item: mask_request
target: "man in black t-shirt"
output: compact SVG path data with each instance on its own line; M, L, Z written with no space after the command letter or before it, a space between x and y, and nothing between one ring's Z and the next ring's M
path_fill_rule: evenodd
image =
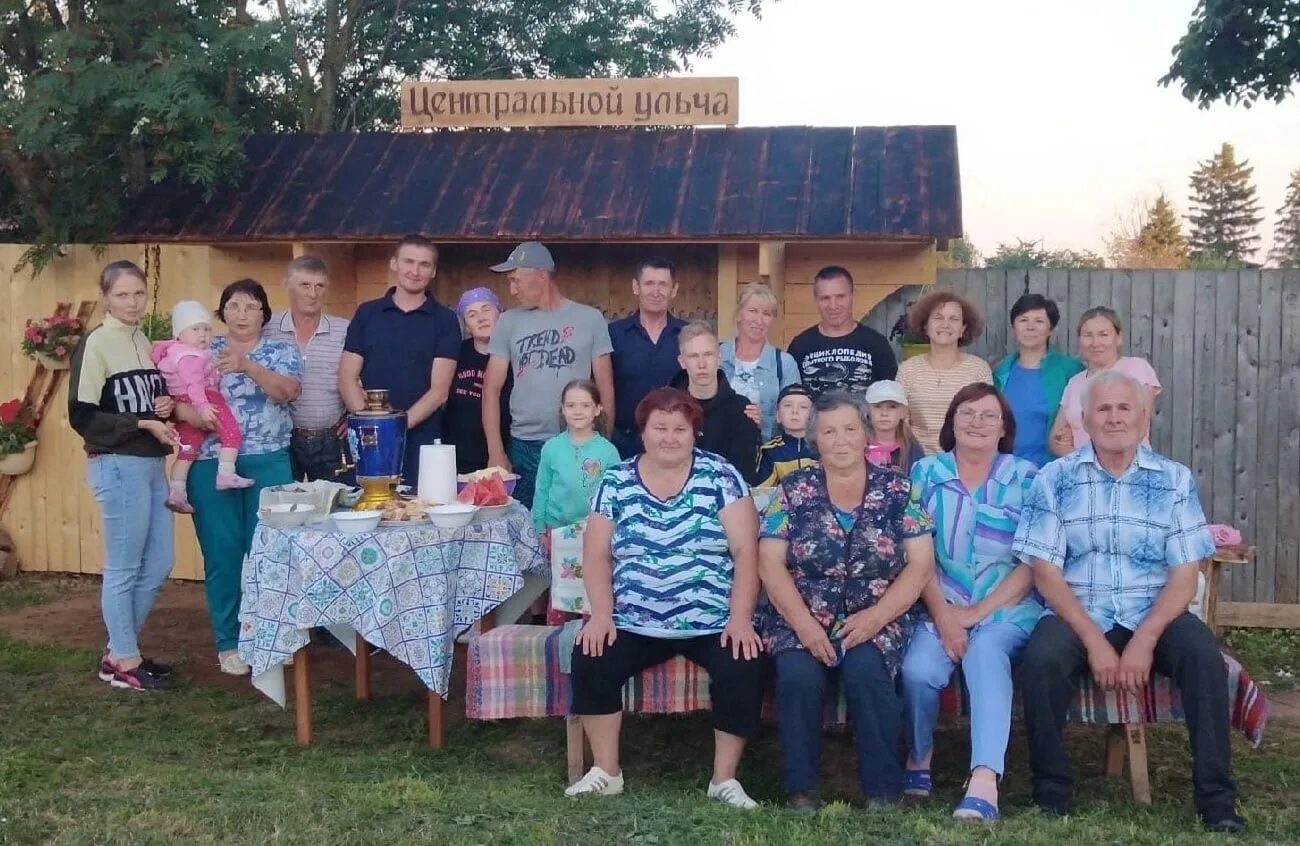
M844 390L859 398L864 396L867 388L876 381L894 379L897 372L897 360L887 339L875 330L857 323L853 315L853 278L847 269L833 265L822 268L813 279L813 293L820 320L818 324L803 331L789 343L788 351L798 364L803 383L815 397L831 390Z

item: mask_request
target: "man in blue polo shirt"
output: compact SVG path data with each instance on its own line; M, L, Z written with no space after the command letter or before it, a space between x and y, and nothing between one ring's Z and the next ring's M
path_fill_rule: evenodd
M670 313L669 308L678 291L673 261L662 257L650 257L640 261L631 284L638 303L637 311L609 324L616 403L613 442L624 459L639 454L643 448L634 420L636 405L654 388L667 386L680 369L678 361L678 335L686 322Z
M461 340L460 324L454 312L437 302L427 290L436 272L437 250L429 240L413 234L399 241L389 267L396 277L396 285L382 297L359 305L347 333L339 369L339 391L348 409L355 412L365 407L364 389L388 389L392 408L406 411L408 430L402 477L407 484L416 484L419 448L441 437L441 412L447 400Z

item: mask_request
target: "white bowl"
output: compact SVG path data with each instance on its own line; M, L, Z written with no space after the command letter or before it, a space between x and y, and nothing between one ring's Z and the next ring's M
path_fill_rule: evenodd
M311 505L303 503L284 503L265 506L259 509L259 518L267 525L278 528L288 528L302 525L319 512Z
M368 510L364 511L349 511L337 512L331 515L335 526L338 531L344 533L361 533L374 531L379 525L383 512L378 510Z
M472 504L452 503L441 505L431 506L426 509L426 513L433 524L439 528L450 529L460 528L469 524L478 508Z

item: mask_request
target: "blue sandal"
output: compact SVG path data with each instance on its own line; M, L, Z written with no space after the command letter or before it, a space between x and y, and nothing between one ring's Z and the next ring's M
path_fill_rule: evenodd
M931 796L933 788L931 772L928 768L921 770L905 770L904 783L904 794L911 797L926 798Z
M998 807L986 800L968 795L956 806L953 815L953 819L989 822L997 821L1000 817Z

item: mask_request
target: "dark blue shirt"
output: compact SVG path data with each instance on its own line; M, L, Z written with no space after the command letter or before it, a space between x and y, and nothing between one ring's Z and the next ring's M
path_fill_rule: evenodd
M667 386L680 369L678 335L687 322L669 313L667 323L656 342L652 341L642 324L639 311L609 323L609 333L613 349L612 362L616 404L615 424L620 433L627 434L636 432L634 416L636 406L654 388Z
M1056 409L1050 406L1044 385L1042 369L1027 369L1013 362L1004 389L1005 397L1013 411L1016 427L1016 435L1013 450L1015 455L1041 467L1055 458L1048 446L1050 430Z
M457 359L462 338L459 321L453 311L438 303L431 295L415 310L403 311L393 300L394 289L390 289L383 297L360 304L348 328L343 350L362 356L361 383L366 389L387 389L390 393L390 403L395 410L407 410L430 389L432 364L435 358ZM442 436L442 409L408 433L408 454L406 472L415 473L410 457L413 451L418 455L418 446L431 443Z

